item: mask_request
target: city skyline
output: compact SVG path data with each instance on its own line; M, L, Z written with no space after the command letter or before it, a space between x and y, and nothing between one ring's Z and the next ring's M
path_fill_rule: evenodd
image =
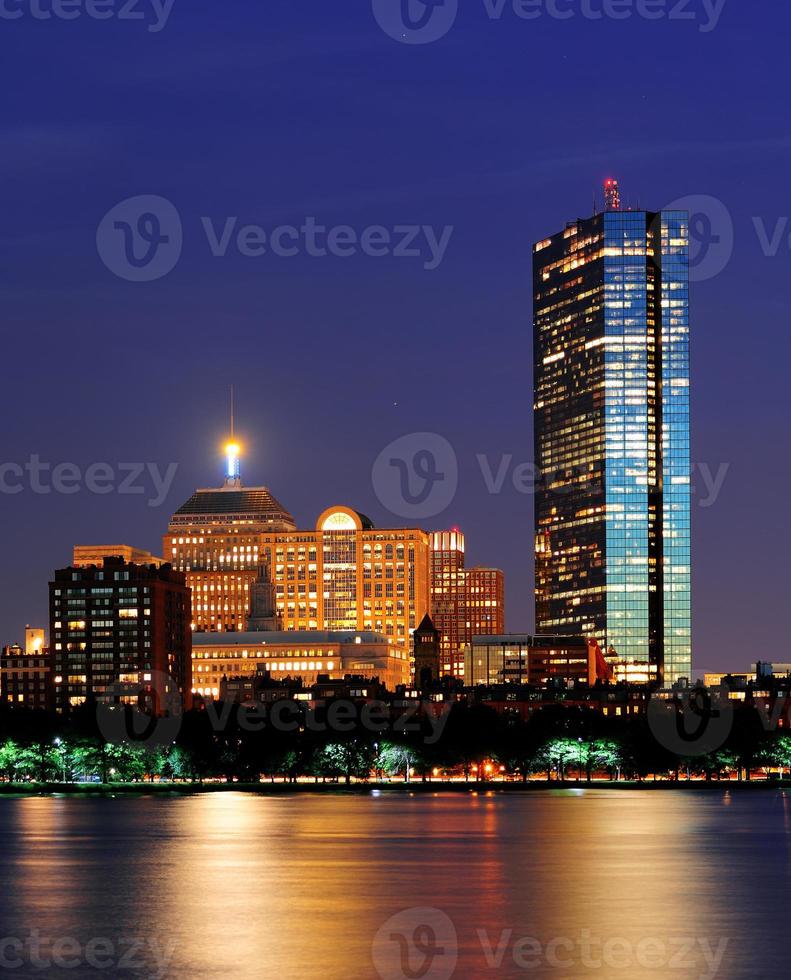
M227 432L217 443L215 448L217 459L224 465L216 465L215 470L221 473L225 485L221 487L209 487L204 490L194 491L190 494L185 504L177 510L175 520L184 508L188 510L201 493L210 495L215 494L224 489L232 489L236 487L247 491L257 489L245 485L242 479L242 461L251 449L254 458L256 441L254 437L246 436L240 439L231 429L230 438ZM510 612L516 622L512 623L509 615L508 631L517 634L525 631L523 626L520 630L518 623L530 622L530 632L538 631L531 616L529 608L532 604L532 593L524 602L520 603L519 596L514 604L516 608ZM388 521L395 528L411 529L425 531L429 539L438 534L436 527L441 526L445 511L436 519L413 522L401 519ZM277 501L272 498L276 510L282 510L285 515L286 522L283 526L283 531L295 530L300 526L300 522L281 506ZM703 671L712 669L710 665L696 662L693 666L693 676L702 675ZM495 555L490 561L482 562L476 562L476 567L491 567L502 564ZM120 533L117 527L114 533L110 533L110 540L119 540L126 535ZM167 550L162 547L163 539L160 534L158 544L157 555ZM153 515L155 521L160 513L160 509L153 509L148 512ZM718 670L727 658L721 658L714 663ZM31 618L30 622L46 622L46 614L39 619ZM168 504L175 496L175 491L171 490L167 497ZM373 498L381 505L381 499L377 494L374 486ZM171 524L171 530L166 532L164 536L165 543L169 540L169 535L173 533ZM338 510L338 506L324 509L325 515L332 511ZM12 635L5 642L11 643L16 642L16 637ZM94 534L92 538L89 534L86 540L98 540L98 535ZM492 472L482 475L483 480L492 477ZM481 554L483 550L479 542L476 553ZM738 670L743 666L740 661L733 669ZM546 629L542 632L560 632L560 630ZM166 552L164 556L165 561L170 560ZM384 509L385 516L392 513ZM140 541L136 541L134 547L138 547ZM268 488L257 488L265 490L269 494ZM131 495L126 501L134 499ZM339 505L342 510L344 505ZM182 516L181 520L187 520ZM51 570L46 574L51 574ZM622 212L628 214L631 212ZM506 584L508 579L506 575Z
M149 91L139 93L140 111L154 115L166 162L178 164L183 146L199 146L190 181L168 179L141 154L132 120L107 151L119 167L96 166L88 134L66 141L56 126L74 119L72 101L29 80L27 96L43 115L43 140L51 146L69 195L35 178L38 149L25 136L23 113L10 109L12 153L3 161L12 188L5 221L16 244L7 257L8 357L25 368L37 395L10 406L4 438L9 463L22 467L36 454L51 467L67 461L85 471L97 462L179 466L159 512L171 510L196 486L213 483L211 457L223 435L227 386L235 382L248 445L248 474L273 486L305 527L320 511L315 474L327 483L326 498L347 501L382 526L393 521L371 486L371 466L385 445L406 434L432 430L451 442L459 461L459 491L440 523L465 528L473 562L504 567L511 628L532 631L532 534L532 500L514 487L516 469L534 458L524 383L532 370L529 267L531 245L571 214L587 215L604 176L620 175L624 201L662 207L684 200L692 215L695 312L693 433L695 661L702 668L743 667L722 608L742 608L751 589L751 633L758 648L770 648L781 629L790 531L755 521L752 499L781 514L790 462L776 452L790 425L781 363L763 352L787 349L782 273L788 258L786 209L773 188L783 183L790 144L774 134L773 99L751 97L751 86L774 94L779 60L745 50L750 86L734 84L728 52L758 30L746 11L733 6L706 41L712 87L677 105L671 128L646 127L665 103L648 83L623 87L625 69L642 78L636 47L620 46L627 65L597 64L589 95L600 111L585 111L572 80L562 74L528 131L517 125L532 84L554 73L554 60L538 39L551 28L563 33L563 54L582 67L593 58L588 22L538 23L513 32L487 24L499 39L497 71L465 72L479 51L476 33L461 19L448 39L419 53L350 20L354 63L380 86L379 64L405 70L424 101L409 118L387 107L388 138L362 139L370 112L320 83L333 66L294 33L294 14L279 10L276 21L288 36L287 62L309 66L306 83L323 108L310 140L287 121L301 108L297 92L270 106L289 137L283 154L264 153L258 129L238 124L257 110L255 82L230 115L217 111L208 74L197 81L209 122L233 138L234 154L221 139L204 158L205 128L187 114L181 143L167 133L167 113ZM159 524L148 503L161 497L151 477L137 496L37 493L26 476L20 493L4 494L4 546L18 564L0 601L0 636L12 641L25 621L43 620L38 582L69 555L73 540L111 540L114 527L128 526L127 539L156 551ZM441 266L432 272L409 260L215 257L205 250L200 217L212 215L217 231L228 213L244 222L317 220L359 227L416 220L456 229ZM174 201L185 225L185 255L172 273L154 283L130 283L113 276L96 253L96 226L115 203L151 189ZM644 35L667 78L673 58L694 53L702 36L685 24L606 24L615 42ZM347 378L371 379L373 348L395 381L342 390L312 352L341 351ZM488 109L441 133L434 127L449 76L460 98L481 98ZM296 337L309 356L281 360L276 381L261 383L261 354ZM341 104L351 123L350 146L363 154L335 153L332 121ZM746 564L732 560L736 541L760 557L762 587L756 591ZM79 83L77 95L89 112L105 112L109 96ZM426 364L434 387L475 399L476 411L460 411L458 398L430 396ZM194 58L178 32L168 42L175 57ZM241 48L250 32L231 16L229 30ZM41 200L41 215L31 224L27 193ZM744 323L757 324L758 340L745 342ZM319 12L317 21L333 36L330 12ZM65 389L66 379L84 370L85 383ZM135 46L119 37L121 65ZM244 58L228 70L248 81ZM575 129L574 154L567 153L569 124ZM112 72L116 95L129 83ZM501 492L490 493L503 465ZM47 241L43 258L30 242ZM118 392L145 394L131 403ZM52 274L40 282L42 260ZM763 179L750 177L757 160Z
M791 135L787 131L787 5L716 0L365 0L354 4L185 0L0 0L6 103L0 130L4 406L0 418L0 804L4 809L2 966L25 974L136 975L172 980L218 974L395 980L596 973L740 979L784 975L791 822L791 653L787 636L791 403L788 395Z
M430 430L448 438L460 460L460 491L442 523L466 530L472 563L496 563L506 571L511 628L532 630L532 580L532 501L513 489L514 469L533 457L526 383L531 371L530 247L568 217L588 215L603 178L618 173L625 201L661 208L691 197L695 316L693 433L695 661L702 667L741 669L749 659L733 649L733 626L722 609L750 610L750 634L759 649L771 648L782 631L791 530L756 520L754 500L768 513L783 513L791 462L779 452L791 424L782 368L789 345L784 285L789 231L784 193L791 143L783 131L783 38L744 4L729 3L715 29L702 34L694 20L516 20L507 9L499 21L462 11L449 35L425 47L399 44L378 27L370 10L312 9L310 20L288 6L223 12L221 53L210 55L217 33L212 13L176 9L162 33L84 18L72 24L15 21L3 68L20 98L9 106L3 136L6 357L19 368L18 393L1 423L5 461L22 465L36 453L49 464L135 461L180 465L162 514L197 486L215 483L212 454L224 433L228 385L235 383L248 446L247 477L273 486L303 525L314 520L325 499L346 501L383 526L389 521L370 484L371 464L391 439ZM160 524L147 504L156 494L149 479L144 496L34 494L3 495L3 548L18 564L0 600L0 637L19 638L25 621L43 619L42 577L68 558L73 541L114 538L113 528L128 526L128 540L156 551ZM439 269L426 271L420 258L243 257L234 244L223 257L212 255L200 220L206 217L220 236L229 215L239 224L301 224L309 214L326 226L425 225L456 228ZM173 202L184 224L184 255L170 274L152 283L132 283L115 277L97 254L96 227L118 202L152 192ZM63 87L30 72L26 50L67 71L63 39L68 31L72 57L94 63L105 84L81 75ZM705 55L706 82L691 97L678 61L698 64ZM485 478L510 454L502 492L491 496ZM326 350L343 359L344 386L320 356ZM141 68L142 49L155 64L151 76ZM749 548L750 563L733 559L738 547ZM344 446L342 467L331 466L339 442ZM733 50L739 50L744 70L733 73ZM354 378L365 379L365 395L354 395ZM601 58L604 45L620 52L618 59ZM385 367L394 381L373 383ZM539 92L542 106L524 118ZM328 486L316 495L316 473ZM395 78L405 97L392 98Z

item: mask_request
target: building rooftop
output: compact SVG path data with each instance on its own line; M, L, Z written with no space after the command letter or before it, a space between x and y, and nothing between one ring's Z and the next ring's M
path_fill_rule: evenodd
M130 562L147 565L152 564L163 565L164 559L146 550L123 544L111 544L107 545L74 545L72 565L78 567L94 565L101 566L105 557L118 557Z
M206 517L211 519L224 518L258 518L261 522L280 524L289 529L296 529L296 525L292 516L276 499L266 487L241 488L232 487L217 489L198 489L174 515L174 523L186 523L178 518L195 518Z
M495 645L502 645L547 646L555 645L564 647L587 646L587 640L584 636L575 634L515 634L485 635L476 635L472 637L472 646Z
M415 633L437 632L435 625L429 613L426 613L420 623Z
M259 631L257 632L197 632L193 634L193 648L228 646L250 647L264 645L306 644L312 646L335 643L350 645L375 644L388 644L386 636L374 632L358 631Z

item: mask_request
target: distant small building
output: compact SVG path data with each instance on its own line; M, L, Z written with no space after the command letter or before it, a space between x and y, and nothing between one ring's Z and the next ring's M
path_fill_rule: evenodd
M791 677L791 663L769 662L762 662L760 661L752 665L753 675L759 679L763 677L770 676L776 679Z
M416 688L421 689L427 688L434 682L438 680L441 674L441 633L435 626L430 616L427 613L413 634L414 658L414 684Z
M465 682L467 686L510 684L542 686L556 680L592 686L598 681L606 682L612 680L612 671L596 641L580 636L559 636L516 634L505 634L492 636L476 636L466 650Z
M17 644L4 647L0 656L0 702L7 707L46 710L51 707L51 667L50 652L45 643L45 630L28 627L26 629L26 640L24 648Z
M737 686L744 688L751 682L761 683L765 681L780 682L791 679L791 664L778 662L759 661L751 665L750 672L718 671L705 672L703 676L705 686L711 688L719 687L725 685L732 687Z
M562 704L565 709L575 708L594 711L612 719L625 719L643 715L651 698L651 691L644 684L633 688L623 684L589 687L579 687L570 692L556 687L545 687L538 688L525 685L518 686L509 684L486 687L468 688L465 696L468 703L484 705L505 716L526 721L547 708Z
M255 672L240 676L223 678L221 682L219 700L248 705L264 706L287 700L298 702L314 710L337 700L365 703L376 702L389 705L394 704L393 695L380 681L360 675L348 674L341 678L333 678L325 674L320 674L314 684L304 684L300 678L275 679L265 667L259 664Z
M708 672L704 673L704 685L708 688L715 688L724 686L745 688L748 683L752 680L754 675L745 673L724 671L726 672Z
M73 551L72 567L89 567L93 565L101 566L105 558L114 557L120 558L124 561L141 565L152 565L160 566L165 563L163 559L154 555L148 551L123 544L112 544L108 545L75 545Z

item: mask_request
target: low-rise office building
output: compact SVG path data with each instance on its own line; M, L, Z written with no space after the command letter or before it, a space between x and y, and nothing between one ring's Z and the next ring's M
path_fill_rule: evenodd
M328 675L330 679L342 679L347 675L358 675L371 679L376 678L390 690L409 682L411 673L409 652L390 638L370 631L305 631L209 632L192 634L192 673L193 693L204 698L216 699L220 697L223 678L254 677L260 667L269 672L273 679L300 678L305 686L316 684L320 675Z

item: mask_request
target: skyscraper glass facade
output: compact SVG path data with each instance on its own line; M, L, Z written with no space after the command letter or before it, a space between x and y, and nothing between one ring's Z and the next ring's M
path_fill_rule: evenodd
M665 674L670 677L689 676L691 670L691 490L690 405L689 220L685 212L663 212L662 217L662 384L663 406L663 610Z
M594 638L620 660L648 664L667 681L691 674L688 220L682 212L610 211L570 224L561 232L534 247L535 317L535 446L542 478L536 497L536 576L537 628L542 632L580 632Z

